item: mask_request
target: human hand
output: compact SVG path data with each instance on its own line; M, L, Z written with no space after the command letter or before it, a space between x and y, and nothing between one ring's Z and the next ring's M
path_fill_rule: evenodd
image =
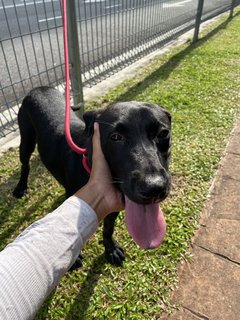
M96 213L98 217L99 221L103 219L108 214L115 211L120 211L124 209L124 204L121 193L116 188L113 183L110 171L101 149L100 139L99 124L94 122L93 148L92 169L88 183L75 194L78 197L82 199L88 203L92 207Z

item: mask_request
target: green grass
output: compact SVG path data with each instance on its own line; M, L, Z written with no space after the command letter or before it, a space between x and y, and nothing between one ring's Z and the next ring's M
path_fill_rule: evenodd
M83 250L84 265L81 270L66 274L55 291L44 304L35 319L75 320L80 319L121 319L125 320L160 319L161 312L172 310L169 298L172 290L176 284L178 263L183 259L190 259L188 248L198 225L198 221L216 169L240 110L240 57L239 53L240 33L240 10L231 22L224 18L202 34L199 42L194 45L186 44L156 59L139 73L134 79L126 81L103 97L92 103L89 107L99 107L116 101L139 100L165 105L171 112L173 117L173 144L171 168L173 176L173 187L171 195L162 205L168 225L166 239L159 249L152 251L145 251L137 247L126 232L122 213L116 225L116 237L126 250L126 261L121 269L105 263L103 255L103 248L99 243L101 236L101 229L94 235ZM11 193L19 178L19 166L17 150L11 150L0 158L0 243L2 248L30 223L43 216L63 201L64 197L63 189L49 176L41 164L37 155L33 157L29 193L21 200L14 200Z

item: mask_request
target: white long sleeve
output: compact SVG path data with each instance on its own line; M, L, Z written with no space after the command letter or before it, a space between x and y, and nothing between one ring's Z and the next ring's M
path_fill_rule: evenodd
M31 225L0 253L0 320L23 320L32 319L48 295L58 283L60 279L76 260L84 244L96 230L98 226L98 220L96 215L92 208L82 200L73 195L54 211Z

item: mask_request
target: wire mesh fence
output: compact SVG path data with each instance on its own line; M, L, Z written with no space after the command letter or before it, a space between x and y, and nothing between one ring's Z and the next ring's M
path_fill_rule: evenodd
M76 2L76 12L82 82L84 86L92 86L145 55L159 48L164 44L195 26L196 16L199 0L81 0ZM0 0L0 28L1 32L0 45L0 59L1 63L0 82L0 138L17 129L16 119L19 106L24 96L31 88L42 85L56 86L64 83L62 23L61 0ZM240 0L204 0L201 21L207 20L240 4Z
M160 46L165 42L190 28L194 26L194 21L196 10L197 0L193 1L188 1L192 6L182 6L185 1L179 2L178 7L176 1L158 1L154 0L144 1L125 0L120 3L117 1L111 1L111 5L104 7L95 2L90 14L85 10L80 21L80 29L82 33L80 37L80 44L83 80L85 84L92 85L97 82L103 77L114 71L119 69ZM79 18L80 16L81 8L79 8Z

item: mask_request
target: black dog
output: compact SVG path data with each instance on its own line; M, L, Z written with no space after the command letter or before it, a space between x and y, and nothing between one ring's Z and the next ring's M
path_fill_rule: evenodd
M168 172L171 138L171 118L169 112L157 105L137 102L121 102L101 110L85 112L82 121L71 111L71 132L73 140L77 145L88 150L89 164L91 168L93 121L99 122L100 126L101 144L104 155L108 163L115 183L125 197L126 211L126 224L135 241L144 248L151 248L159 245L165 234L165 221L159 209L159 202L166 198L170 189L170 176ZM88 181L89 176L82 164L82 156L71 150L66 141L64 134L65 103L63 95L54 88L42 87L32 90L24 99L18 115L21 138L20 151L20 159L22 164L20 180L13 193L14 197L21 198L27 190L27 183L30 166L28 162L37 142L41 160L50 172L65 188L67 198L73 194ZM112 213L104 219L103 240L107 260L113 264L120 265L124 259L124 251L113 238L114 223L118 213Z

